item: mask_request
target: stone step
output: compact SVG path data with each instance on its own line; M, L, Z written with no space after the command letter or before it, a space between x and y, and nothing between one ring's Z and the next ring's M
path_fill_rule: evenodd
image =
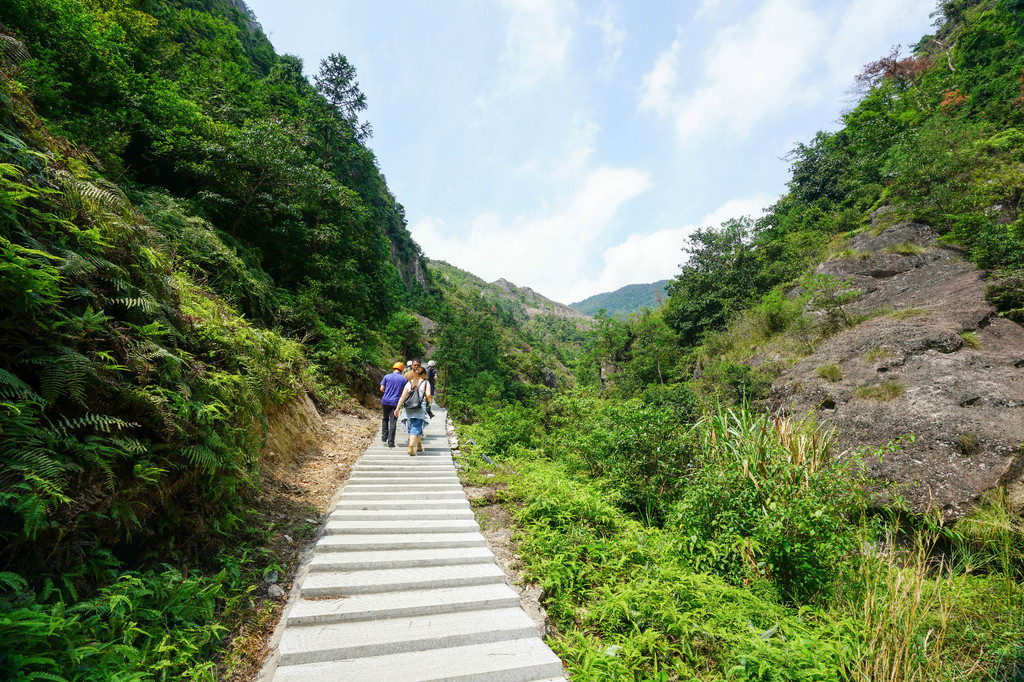
M316 544L315 552L377 551L411 549L431 549L482 546L487 546L486 540L480 532L472 533L406 533L339 535L324 535Z
M400 509L409 510L471 509L469 502L464 496L460 498L442 499L431 499L425 500L421 499L361 500L354 500L350 498L341 497L334 508L335 511L350 510L396 510Z
M309 563L309 570L322 572L327 571L339 572L344 571L389 569L469 564L474 563L494 563L494 556L488 547L459 547L431 549L361 551L351 552L325 552L315 554Z
M561 675L562 663L538 637L522 639L405 653L302 665L281 666L277 671L274 682L327 682L341 680L349 682L391 681L412 682L438 682L442 681L475 682L527 682Z
M325 626L320 624L287 628L280 645L281 666L333 661L358 657L377 656L526 638L537 635L537 627L520 607L404 617L383 620L340 623Z
M433 520L474 519L473 511L468 506L459 508L423 508L410 510L406 509L379 509L375 510L355 509L338 509L332 512L327 519L333 521L405 520Z
M439 566L341 572L311 572L307 574L299 591L302 598L335 597L357 594L412 590L432 589L505 582L505 575L499 566L492 564L470 564L454 566Z
M503 583L492 583L481 585L460 587L351 595L344 598L334 599L299 600L289 612L287 626L296 625L323 624L361 620L373 621L387 618L445 613L492 608L507 608L520 605L519 597L511 587Z
M325 535L384 534L391 533L444 533L479 532L479 527L475 520L471 519L407 520L349 521L338 521L328 520L323 531Z

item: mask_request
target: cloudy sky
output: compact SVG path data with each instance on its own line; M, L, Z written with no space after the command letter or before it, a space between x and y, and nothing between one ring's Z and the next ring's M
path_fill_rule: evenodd
M932 30L933 0L387 0L246 0L278 51L302 56L308 76L330 52L343 53L355 67L369 106L362 116L373 125L372 146L395 197L405 206L411 232L429 258L450 262L489 281L503 277L565 304L632 283L669 278L678 273L685 236L697 228L744 215L758 216L784 192L788 174L785 153L822 129L835 129L857 71L898 44L910 46Z

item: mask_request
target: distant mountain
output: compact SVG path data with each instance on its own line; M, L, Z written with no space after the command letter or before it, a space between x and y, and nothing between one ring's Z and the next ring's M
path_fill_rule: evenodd
M432 260L428 266L444 281L468 291L473 291L488 299L504 301L514 309L520 318L531 319L543 315L550 315L561 318L568 318L583 321L589 321L589 315L564 304L549 299L527 287L520 287L502 278L494 282L488 283L473 274L455 267L445 262Z
M640 311L643 307L655 309L666 296L665 287L670 280L662 280L647 284L631 284L612 292L597 294L579 302L570 304L570 307L588 315L593 315L603 308L611 316L628 314Z

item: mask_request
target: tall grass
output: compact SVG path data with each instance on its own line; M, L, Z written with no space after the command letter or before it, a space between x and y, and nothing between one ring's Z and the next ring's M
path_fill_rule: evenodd
M832 608L837 618L843 618L849 645L844 679L854 682L925 682L943 678L947 632L954 605L958 599L958 586L944 565L935 562L929 542L918 540L910 550L902 550L889 539L880 550L869 550L860 560L848 589L841 592Z

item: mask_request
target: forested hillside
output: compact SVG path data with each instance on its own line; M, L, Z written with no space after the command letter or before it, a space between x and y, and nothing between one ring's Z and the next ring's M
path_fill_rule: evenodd
M249 507L260 486L258 454L266 433L266 411L308 391L325 408L339 404L353 385L376 382L375 370L422 346L419 322L409 312L431 306L429 275L368 145L372 130L358 115L367 106L351 64L338 53L324 60L310 84L298 58L277 55L244 5L227 0L154 2L15 0L0 4L0 348L0 668L5 679L212 679L226 670L222 651L226 635L257 602L243 599L252 580L277 561L260 546L274 525Z
M606 314L614 316L640 312L642 308L658 308L666 296L666 286L669 280L660 280L656 282L645 284L630 284L615 291L595 295L587 298L582 301L570 304L571 307L589 315L596 315L601 309L605 310Z

